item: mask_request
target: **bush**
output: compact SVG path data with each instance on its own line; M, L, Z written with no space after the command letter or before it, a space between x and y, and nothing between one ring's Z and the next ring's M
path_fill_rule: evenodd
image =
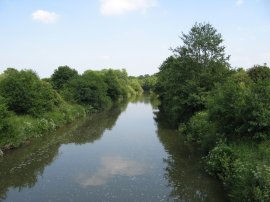
M136 96L137 95L138 95L142 93L143 91L143 90L138 80L136 79L130 79L129 82L130 87L134 90Z
M218 177L221 180L226 184L230 183L232 176L234 176L234 160L235 162L236 157L231 147L230 147L224 143L219 143L217 146L212 149L208 155L204 158L205 162L205 168L207 172L211 175Z
M65 85L73 78L78 76L78 72L74 69L69 68L71 67L65 66L61 66L56 69L51 77L51 81L54 88L58 90L59 90L63 89L64 85Z
M40 80L36 74L30 70L26 70L18 71L14 69L9 69L5 71L4 76L0 82L0 93L5 99L9 110L11 110L19 114L28 114L38 116L44 113L44 112L51 111L60 104L60 98L49 83Z
M256 201L254 202L269 201L270 199L270 180L269 151L265 151L265 147L269 148L269 144L266 145L262 144L262 149L255 144L240 143L240 144L228 145L221 143L211 150L207 157L204 158L206 171L210 174L219 178L225 185L227 189L229 197L231 201L240 202L244 201L251 202Z
M6 134L10 132L10 125L8 121L8 116L9 118L10 114L7 109L7 106L3 97L0 96L0 143L1 141L4 137Z
M255 165L251 162L242 161L238 159L235 163L234 167L235 173L233 178L229 179L231 185L229 188L229 195L232 201L240 202L245 201L249 202L253 202L270 201L270 167L265 165Z
M107 85L103 79L101 75L93 71L88 71L84 73L84 74L73 79L66 85L63 93L65 98L70 101L80 104L85 105L92 106L94 109L99 110L103 109L111 103L111 99L107 95L107 89L108 89Z
M217 124L219 132L225 134L227 138L231 140L233 139L245 137L249 138L262 139L269 137L270 125L270 87L269 83L265 81L261 81L257 83L253 82L244 71L240 71L229 78L229 80L222 85L217 86L212 92L208 99L209 120Z
M197 113L189 119L189 121L185 124L180 125L179 129L186 137L188 141L195 142L199 144L200 148L201 149L205 152L207 152L211 149L216 145L217 141L219 141L221 137L217 133L215 124L214 124L208 120L208 112L206 111L202 111Z
M255 82L264 81L262 80L266 81L264 80L270 81L270 68L269 68L266 66L262 66L256 65L258 66L255 66L247 70L247 73L250 78Z

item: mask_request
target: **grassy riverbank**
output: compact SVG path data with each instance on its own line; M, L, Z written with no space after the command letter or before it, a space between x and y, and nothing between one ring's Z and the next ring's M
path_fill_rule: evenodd
M16 115L15 113L11 113L8 117L5 118L5 131L2 132L0 140L0 146L3 150L15 148L20 146L21 144L28 143L30 139L41 136L45 134L54 130L63 125L71 122L80 117L85 116L87 111L84 107L79 105L74 105L66 104L58 109L51 112L46 113L42 114L43 115L39 117L35 117L28 115Z
M12 68L7 69L4 73L0 75L0 149L4 150L19 147L21 144L29 142L30 138L38 137L52 131L61 126L87 114L101 111L110 106L114 102L142 93L142 89L137 79L133 77L129 78L125 70L109 70L96 71L88 70L81 74L67 66L62 66L55 70L54 74L50 78L40 79L36 73L30 70L23 70L19 71Z

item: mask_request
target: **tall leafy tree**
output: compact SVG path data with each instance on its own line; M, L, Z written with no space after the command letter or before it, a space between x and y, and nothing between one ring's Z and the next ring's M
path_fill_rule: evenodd
M161 66L158 75L157 87L156 91L160 95L161 101L161 110L165 111L169 116L174 124L177 124L188 119L196 112L205 108L206 102L206 98L209 92L214 87L215 83L224 81L226 77L230 72L228 62L229 58L225 53L225 48L222 44L223 40L221 36L211 24L205 23L196 23L191 29L188 34L182 34L183 45L172 49L174 55L168 58Z
M181 38L183 42L183 45L173 49L173 52L177 54L182 57L187 57L191 58L197 62L204 65L209 65L209 63L217 62L220 63L227 64L230 56L226 56L225 51L225 46L222 45L223 41L221 34L217 32L217 31L211 24L207 23L196 23L191 29L188 34L182 34Z

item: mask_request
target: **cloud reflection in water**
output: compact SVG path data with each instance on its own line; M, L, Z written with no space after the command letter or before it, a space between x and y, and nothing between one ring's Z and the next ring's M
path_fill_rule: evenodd
M137 176L143 174L146 170L146 166L143 164L136 161L131 160L124 158L120 156L105 156L101 158L101 163L100 167L96 173L95 173L89 177L84 176L79 179L79 183L83 186L98 186L106 184L109 179L116 175L128 176L129 177Z

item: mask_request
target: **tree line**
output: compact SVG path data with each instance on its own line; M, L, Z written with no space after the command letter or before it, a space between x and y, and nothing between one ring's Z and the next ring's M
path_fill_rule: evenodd
M183 33L181 37L183 44L171 50L173 54L162 63L157 74L157 81L154 88L160 99L160 113L164 113L172 126L177 127L187 140L196 143L204 155L203 159L205 171L223 181L231 201L270 201L270 140L270 69L267 64L255 66L246 70L242 68L232 68L229 63L229 57L225 53L225 48L221 34L209 23L196 23L187 34Z
M134 77L129 77L125 69L120 70L106 69L99 71L88 70L81 74L74 69L67 66L60 66L54 72L50 78L40 79L38 75L32 70L17 70L13 68L8 68L0 76L0 148L7 149L17 147L23 143L28 141L31 137L41 136L45 133L53 130L61 125L72 121L78 117L83 116L87 113L100 111L108 107L113 103L142 93L141 85L138 79Z

